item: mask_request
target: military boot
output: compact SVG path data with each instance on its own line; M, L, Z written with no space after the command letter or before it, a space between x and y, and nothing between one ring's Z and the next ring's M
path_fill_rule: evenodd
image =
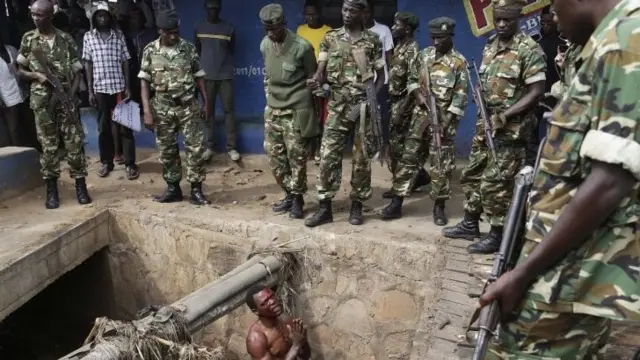
M304 205L304 200L302 195L298 194L292 196L292 203L289 215L290 218L295 219L302 219L304 215L303 209Z
M388 189L390 190L386 191L382 194L382 198L385 199L392 199L393 197L393 189Z
M165 191L161 194L153 197L153 201L161 203L170 203L183 201L184 197L179 183L167 183L167 187Z
M50 179L46 179L46 194L45 207L48 209L55 209L59 208L60 204L58 188L57 182L57 178L52 178Z
M331 200L322 200L319 204L319 210L309 218L305 221L305 225L311 228L319 226L325 224L333 222L332 209L332 205Z
M499 250L502 239L503 227L491 226L490 233L480 241L471 245L466 248L470 254L493 254Z
M202 191L202 183L192 183L191 186L190 202L194 205L208 205L211 203L205 196Z
M84 205L89 204L93 201L89 195L87 187L85 178L77 178L75 181L76 194L78 203Z
M452 227L448 227L443 229L443 236L453 239L463 239L467 240L472 241L480 236L479 227L480 214L473 214L465 211L464 218L461 222Z
M421 187L429 185L431 183L431 179L429 174L428 173L423 167L421 167L418 173L412 186L411 191L413 192L417 191Z
M433 214L434 223L438 226L444 226L448 223L448 219L445 213L445 200L436 200L434 205Z
M382 211L382 220L389 220L398 219L402 217L402 213L403 197L394 195L389 205L386 206Z
M362 202L357 201L353 201L352 204L350 212L349 223L356 226L361 225L364 223L364 217L362 212L363 206Z
M291 210L292 205L293 201L293 195L288 192L287 192L284 199L283 199L272 207L272 210L276 213L282 213Z

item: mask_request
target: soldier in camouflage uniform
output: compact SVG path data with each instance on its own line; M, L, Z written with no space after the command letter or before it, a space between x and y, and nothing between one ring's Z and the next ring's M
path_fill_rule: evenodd
M434 201L433 215L435 224L442 226L446 225L447 219L444 211L445 203L451 196L450 184L452 173L455 168L455 145L456 132L459 120L464 114L467 102L469 80L467 76L467 60L452 47L455 24L453 19L442 17L429 22L430 33L434 46L424 49L413 62L409 74L407 91L415 97L417 105L414 109L407 137L404 143L400 165L394 174L392 202L382 211L382 219L394 219L402 216L401 211L404 197L408 195L413 177L422 166L427 155L431 155L431 174L432 184L430 196ZM427 102L426 91L431 91L435 97L440 128L436 130L432 125L427 132L422 124L431 124L426 110ZM432 131L436 131L441 138L441 149L439 158L432 137Z
M562 96L566 91L577 70L576 67L576 62L582 50L582 46L570 43L568 48L564 54L558 54L556 61L561 71L560 80L553 85L551 91L551 95L557 99L560 100Z
M154 197L154 201L165 203L183 201L183 195L180 186L182 175L182 167L178 145L178 135L182 131L185 147L187 177L191 185L190 202L195 205L205 205L210 203L202 193L202 184L206 176L203 158L203 113L205 120L209 108L203 78L205 74L201 67L195 47L180 37L178 32L179 20L177 13L173 11L164 11L159 13L156 21L161 37L145 47L142 57L140 71L138 76L141 80L141 95L144 113L145 126L155 129L157 146L160 153L160 161L163 166L163 177L168 186L164 193ZM196 84L205 100L202 111L195 96ZM150 90L155 94L150 101Z
M414 97L407 93L407 81L411 62L418 56L419 46L414 37L415 30L419 27L419 19L414 14L406 12L398 12L395 16L392 34L397 44L390 63L389 76L389 91L391 106L391 119L389 135L389 148L390 168L393 175L401 157L412 111L415 105ZM412 191L429 184L431 180L425 169L421 166L417 176L413 182ZM393 194L392 189L383 193L383 198L392 198ZM420 163L424 164L425 160Z
M454 227L445 228L443 233L445 237L472 240L480 236L479 229L479 220L482 213L486 213L491 228L489 234L479 242L469 246L468 251L472 253L492 253L498 250L501 242L504 222L510 203L514 186L515 176L526 163L526 144L535 124L535 109L545 90L546 58L540 46L529 36L520 32L519 18L527 0L494 0L493 5L494 23L497 34L491 37L484 49L482 63L479 69L480 76L484 91L484 98L493 128L496 159L486 144L483 118L478 118L468 166L462 173L461 184L465 194L464 219Z
M22 38L17 62L20 68L19 72L22 77L31 80L30 106L34 113L38 138L42 146L42 154L40 160L42 174L46 182L46 195L45 206L49 209L58 208L60 203L57 182L60 175L60 159L58 152L60 141L64 141L71 177L75 179L77 200L81 204L89 204L91 200L86 187L87 166L83 148L84 130L77 114L67 114L59 102L51 109L53 90L51 84L43 73L43 64L37 61L33 53L34 49L42 49L47 60L49 68L61 83L64 91L73 97L70 102L74 102L79 83L79 74L82 69L77 47L73 38L52 25L53 7L48 0L38 0L31 7L31 14L38 29L27 32Z
M519 313L517 318L502 323L498 346L492 345L485 359L605 359L603 348L608 342L612 320L640 321L640 218L640 128L637 87L640 82L640 0L556 0L555 4L560 27L569 40L577 44L586 44L579 55L576 75L553 112L532 191L524 245L518 264L489 287L480 300L481 306L497 299L504 317Z
M306 162L309 155L309 141L319 135L320 129L310 89L307 86L307 79L314 75L317 68L313 46L306 40L286 29L282 6L278 4L270 4L262 8L259 15L267 34L263 39L260 46L266 68L264 83L267 105L265 111L265 134L264 147L269 160L271 170L277 182L285 193L285 198L273 207L274 212L290 211L289 217L299 219L303 217L303 195L307 189L307 173Z
M316 89L326 80L330 87L331 93L328 105L328 112L321 147L321 160L317 186L320 209L305 222L306 226L313 227L333 221L332 208L332 201L339 189L342 178L342 163L344 147L349 138L353 136L354 148L352 162L351 192L350 197L352 201L349 223L353 225L363 225L362 203L372 196L371 181L371 159L365 156L364 146L367 154L375 154L372 124L369 116L352 121L347 117L352 110L361 108L367 101L366 92L362 82L363 75L358 68L354 59L353 50L364 51L366 57L369 74L377 72L376 89L380 90L384 82L384 63L381 42L375 33L363 27L363 11L366 5L366 0L345 0L342 7L343 27L328 32L321 43L318 61L318 70L309 83L310 87Z

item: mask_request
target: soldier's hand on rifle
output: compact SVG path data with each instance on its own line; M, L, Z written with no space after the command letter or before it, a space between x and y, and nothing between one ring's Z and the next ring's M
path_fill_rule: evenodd
M144 121L144 125L147 129L152 130L154 126L153 119L151 112L145 111L143 117Z
M44 84L50 82L46 75L42 73L36 72L32 73L34 74L35 80L42 84Z
M505 273L495 282L491 284L480 298L479 301L481 307L491 304L494 300L498 302L502 321L507 321L515 315L514 313L518 308L531 282L530 277L527 276L517 267L512 270Z
M426 107L427 105L427 101L424 95L423 95L421 91L417 91L416 89L415 93L416 103L418 106Z

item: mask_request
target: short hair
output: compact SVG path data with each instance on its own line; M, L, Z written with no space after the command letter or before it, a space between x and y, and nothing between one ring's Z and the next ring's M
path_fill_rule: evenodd
M551 12L552 6L550 5L546 5L541 11L541 15L550 15L553 13Z
M319 11L321 10L321 6L318 0L306 0L304 4L304 7L314 7Z
M247 291L245 298L246 303L249 308L253 311L257 310L257 304L256 304L254 296L258 293L268 288L267 286L260 284L253 284Z

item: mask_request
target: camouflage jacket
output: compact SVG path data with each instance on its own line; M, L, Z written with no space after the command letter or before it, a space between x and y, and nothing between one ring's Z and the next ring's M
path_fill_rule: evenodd
M140 69L138 77L149 82L152 90L156 92L156 96L169 97L173 99L179 99L185 102L191 100L195 95L196 83L196 79L204 77L205 73L200 64L199 58L194 45L182 39L173 47L168 47L162 46L159 38L146 46L143 52Z
M407 91L410 93L416 89L420 88L420 78L423 71L428 71L431 89L436 99L437 105L440 109L454 114L459 117L463 116L467 105L469 80L466 70L467 64L465 57L453 48L446 54L438 58L435 47L428 47L420 52L417 58L413 63L409 72ZM416 111L425 111L424 108Z
M497 36L491 37L484 49L482 63L479 69L480 78L485 91L484 96L490 115L504 111L513 105L524 95L528 85L546 80L546 57L539 44L528 35L518 32L507 45L502 45ZM529 120L534 111L533 107L528 115L510 119L506 126L498 132L498 136L505 139L516 140L527 138L529 131ZM477 134L484 134L484 124L481 119L477 121Z
M632 192L618 206L600 227L577 249L571 252L555 266L539 277L529 290L526 299L530 305L543 310L587 314L612 319L640 320L640 125L637 87L640 81L640 0L624 0L608 14L595 31L579 56L577 73L562 99L553 112L531 196L531 208L528 216L526 242L520 260L526 257L536 245L544 240L590 173L594 161L623 166L637 180Z
M414 40L412 40L395 48L391 62L389 72L389 95L393 98L399 98L407 95L407 85L410 66L413 61L417 56L419 52L419 44Z
M18 56L16 60L18 64L34 72L44 72L43 65L38 62L32 52L37 48L42 48L45 55L49 63L50 70L60 81L63 87L69 89L74 78L74 74L82 70L82 65L80 61L77 45L72 37L68 34L58 29L55 29L55 36L51 47L46 39L37 29L26 32L22 38ZM36 81L31 81L31 106L36 108L40 107L47 106L51 92L50 85L41 84Z
M355 85L362 85L363 74L361 74L356 64L351 51L358 48L364 49L367 56L370 74L363 75L372 75L377 70L384 69L384 62L381 43L377 34L369 30L363 30L360 38L354 41L351 40L345 28L341 28L329 31L320 44L320 52L318 58L318 62L326 62L326 81L330 85L333 99L339 100L339 102L347 102L349 97L354 98L365 96L365 90Z

